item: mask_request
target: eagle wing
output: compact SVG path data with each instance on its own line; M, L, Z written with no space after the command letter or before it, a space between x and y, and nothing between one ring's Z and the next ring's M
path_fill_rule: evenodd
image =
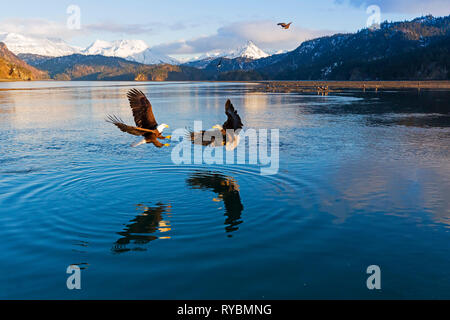
M137 127L154 130L156 129L158 125L153 113L151 104L142 91L135 89L131 89L127 94L127 95L133 115Z
M121 119L116 116L111 116L111 115L107 117L106 121L113 124L118 127L121 131L137 136L142 136L149 133L154 133L152 134L158 135L158 134L157 130L153 130L137 127L126 125Z
M225 112L228 118L226 122L224 123L223 128L224 130L231 129L235 130L242 129L243 125L241 119L230 100L227 100L225 107Z
M287 26L286 25L285 23L279 23L276 25L283 27L283 28Z

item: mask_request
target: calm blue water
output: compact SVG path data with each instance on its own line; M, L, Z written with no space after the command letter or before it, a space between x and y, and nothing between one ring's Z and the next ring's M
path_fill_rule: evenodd
M0 83L0 298L81 299L171 299L222 298L226 299L335 298L450 298L450 94L443 92L393 92L374 93L348 92L333 96L254 93L252 84L187 83L34 82L30 83ZM125 92L137 86L146 93L152 102L157 119L170 125L170 129L192 127L194 120L202 120L207 127L224 121L223 105L228 97L238 109L246 128L280 128L280 172L275 176L261 176L257 165L174 165L171 160L171 147L158 150L151 145L129 148L138 138L124 134L103 120L111 112L132 123ZM66 268L73 264L80 265L82 290L69 291L66 287ZM366 286L366 267L379 264L382 274L380 291L369 291Z

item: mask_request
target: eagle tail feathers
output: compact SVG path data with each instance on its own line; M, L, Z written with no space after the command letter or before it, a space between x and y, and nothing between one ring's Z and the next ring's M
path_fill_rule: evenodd
M145 139L142 140L131 145L132 148L137 147L143 144L146 144L147 143Z

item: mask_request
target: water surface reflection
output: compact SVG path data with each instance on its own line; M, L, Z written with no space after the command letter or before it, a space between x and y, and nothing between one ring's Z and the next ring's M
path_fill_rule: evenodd
M137 210L142 210L142 213L137 216L127 224L123 231L117 233L122 237L116 241L112 250L116 253L121 253L131 251L146 251L145 245L152 241L159 239L168 239L171 237L157 234L165 234L171 230L171 224L169 220L171 213L171 206L159 203L155 206L146 206L141 204L137 205ZM128 247L131 243L135 246L132 248Z
M16 87L22 90L0 90L0 224L5 241L0 241L0 298L17 299L258 299L295 299L376 298L366 287L364 275L368 265L379 264L386 273L387 284L377 298L416 299L449 298L450 282L450 190L450 93L437 91L391 91L369 92L347 91L329 95L258 93L248 84L216 83L89 83L26 82L22 83L0 83L0 87ZM129 148L130 137L119 133L104 121L105 114L116 114L133 122L125 92L134 87L142 89L151 100L156 114L173 128L185 128L201 118L205 128L224 118L223 102L232 99L248 129L280 129L280 172L273 176L259 176L259 167L230 165L173 165L170 149ZM65 288L66 268L73 263L84 268L82 278L86 285L76 293ZM282 269L273 272L274 263Z
M186 181L188 186L193 189L210 190L217 194L218 198L213 198L213 201L223 201L225 208L225 212L226 218L225 223L225 230L228 234L238 230L239 229L238 225L242 223L241 215L244 208L240 196L238 183L236 182L234 178L217 173L205 172L195 172ZM231 238L231 234L227 235Z

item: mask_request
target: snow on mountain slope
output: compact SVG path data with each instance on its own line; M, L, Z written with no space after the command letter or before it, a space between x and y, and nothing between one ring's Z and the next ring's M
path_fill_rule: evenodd
M31 37L13 33L0 33L0 42L4 42L13 54L32 54L44 56L56 57L70 55L79 53L87 55L99 55L124 58L128 60L146 64L160 64L164 63L173 64L179 64L180 62L173 58L152 50L143 40L126 40L108 41L98 40L84 49L78 47L72 46L60 39L48 39ZM219 57L234 58L240 57L252 59L261 59L269 55L257 47L252 41L248 41L247 44L236 50L229 52L217 51L217 50L209 52L195 60L200 60L211 59Z
M176 65L180 62L175 59L170 57L154 51L150 48L149 48L141 52L137 53L136 53L125 58L128 60L137 62L145 64L171 64Z
M188 66L196 67L202 69L206 67L212 60L223 57L224 58L232 59L239 58L246 58L255 60L271 56L259 48L251 41L247 41L247 43L241 47L235 50L226 52L216 50L208 52L185 63L184 64Z
M269 55L255 45L252 41L248 41L245 45L240 48L225 55L226 58L234 59L239 57L253 59L258 59L268 57Z
M178 64L178 61L170 57L153 51L149 47L143 40L119 40L110 42L101 40L97 40L91 45L81 52L87 55L99 55L124 58L128 60L146 64L160 64L165 63L174 64Z
M125 58L137 53L139 53L147 49L148 45L144 41L140 40L119 40L110 42L101 40L97 40L83 51L84 54L91 55L99 55L117 57Z
M60 39L53 39L35 38L24 36L19 34L11 33L0 33L0 42L4 42L6 44L10 51L17 55L23 53L34 54L46 56L52 56L52 57L69 55L81 52L80 51L80 48L72 46Z
M218 50L213 50L215 51L210 51L203 54L192 59L191 58L191 62L193 61L197 61L209 59L210 60L215 59L220 57L224 57L228 54L230 54L230 52L226 52Z

